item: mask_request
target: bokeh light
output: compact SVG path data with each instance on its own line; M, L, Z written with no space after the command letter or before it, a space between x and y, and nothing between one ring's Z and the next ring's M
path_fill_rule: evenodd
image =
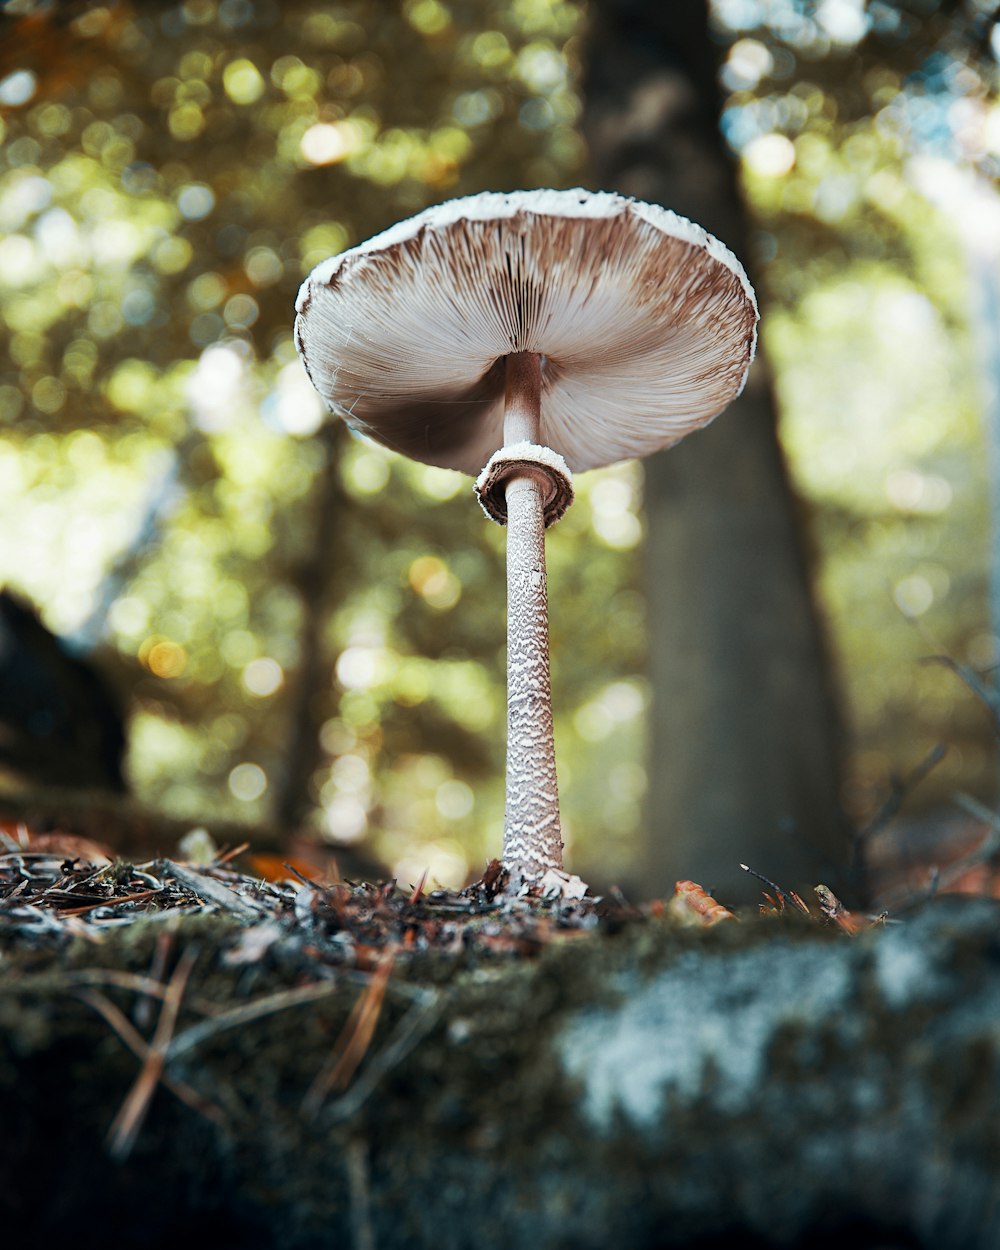
M583 5L555 0L409 1L397 6L199 0L195 5L78 8L42 56L11 13L0 36L0 533L0 581L35 600L45 621L106 669L131 706L129 780L140 799L189 820L280 821L342 845L366 842L403 879L456 884L496 848L503 808L503 534L484 520L462 475L406 462L328 422L291 342L297 286L316 263L435 201L489 187L573 185L586 176L580 127ZM970 249L996 239L1000 137L994 69L949 36L914 64L903 64L919 33L893 5L714 0L727 143L741 166L765 311L763 342L778 375L785 453L805 502L818 579L852 738L845 793L860 814L893 768L941 737L957 744L945 780L982 788L995 770L978 719L949 673L919 662L933 644L980 669L996 664L998 627L988 611L989 476L982 416L989 408ZM642 591L642 468L629 464L578 479L578 502L549 542L554 687L566 840L613 877L640 832L647 774L645 662L652 634ZM41 6L31 19L53 34L59 6ZM869 63L873 39L899 55Z

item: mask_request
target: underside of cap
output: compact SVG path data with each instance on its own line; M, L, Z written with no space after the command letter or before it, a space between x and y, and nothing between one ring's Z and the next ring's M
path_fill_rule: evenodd
M697 226L665 210L615 195L574 190L485 194L440 205L317 267L299 292L296 341L314 385L332 409L354 428L415 459L476 474L503 442L505 356L526 350L541 356L541 441L560 453L574 471L648 454L706 423L741 391L755 346L756 306L746 274L728 249Z

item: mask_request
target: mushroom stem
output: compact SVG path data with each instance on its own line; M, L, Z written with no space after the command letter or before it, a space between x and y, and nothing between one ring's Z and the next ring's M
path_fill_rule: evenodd
M524 442L538 445L540 437L540 405L541 375L539 354L530 352L512 353L506 357L504 427L504 445L509 446Z
M502 861L514 888L537 883L550 869L562 869L562 847L551 705L543 506L547 482L527 465L509 478L505 488L507 511L508 669L508 708L505 822ZM540 436L540 362L537 353L518 353L507 356L504 437L507 445L523 442L537 444Z

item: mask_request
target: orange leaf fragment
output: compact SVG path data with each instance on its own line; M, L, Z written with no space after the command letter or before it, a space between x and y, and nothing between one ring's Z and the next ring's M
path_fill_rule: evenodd
M667 905L666 911L677 923L689 927L709 927L725 920L735 920L736 916L710 896L700 885L688 880L676 882L674 893Z
M289 869L295 869L304 879L316 874L317 864L309 859L288 854L282 855L265 852L255 852L248 856L248 862L254 874L270 882L283 882L289 878Z
M77 835L59 832L41 834L29 833L20 839L23 848L30 852L41 852L71 860L83 861L95 867L103 867L112 863L115 853L109 848L90 839Z

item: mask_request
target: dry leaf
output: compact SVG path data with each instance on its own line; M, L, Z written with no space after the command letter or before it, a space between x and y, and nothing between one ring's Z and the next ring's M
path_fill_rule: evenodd
M699 885L689 880L676 882L674 893L667 905L666 911L677 923L689 927L710 927L722 921L737 919L732 913L714 899Z
M110 849L87 838L72 834L58 833L38 834L27 833L19 839L25 851L42 852L70 860L81 860L98 868L112 863L115 854Z

